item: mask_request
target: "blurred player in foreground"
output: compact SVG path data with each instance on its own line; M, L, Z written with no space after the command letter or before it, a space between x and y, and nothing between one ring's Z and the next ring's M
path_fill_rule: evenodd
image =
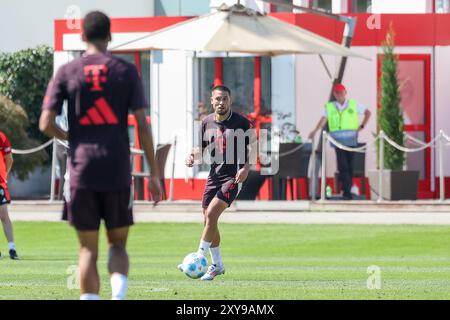
M143 87L135 66L108 53L107 46L111 38L109 18L103 13L96 11L87 14L83 21L83 38L88 48L82 56L59 68L55 78L49 83L43 104L40 125L40 130L49 136L69 141L70 196L65 202L65 208L69 222L77 231L80 246L79 261L81 300L99 300L100 281L97 266L99 229L102 218L106 226L109 246L108 265L112 290L112 300L125 299L128 281L129 263L126 247L129 228L133 223L131 181L130 152L128 132L128 111L133 112L137 121L139 138L149 164L152 175L149 182L149 189L155 203L159 202L161 194L158 168L155 161L153 141L150 128L146 121L145 110L147 104L143 92ZM68 104L68 132L63 130L55 124L55 117L60 114L65 99Z

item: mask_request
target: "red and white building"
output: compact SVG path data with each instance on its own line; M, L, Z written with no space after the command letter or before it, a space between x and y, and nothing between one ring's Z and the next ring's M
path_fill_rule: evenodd
M235 109L253 118L260 128L280 127L286 123L299 131L305 140L321 116L330 91L332 81L326 73L318 56L314 55L290 55L271 58L247 56L225 57L199 57L187 52L175 51L148 51L120 52L114 53L133 61L140 70L150 104L148 113L151 118L155 138L158 143L171 142L176 133L178 140L176 155L169 154L165 177L171 177L171 157L175 157L175 172L174 199L200 199L202 193L207 172L200 169L185 169L184 159L193 142L194 121L197 116L197 105L208 102L209 87L213 84L223 83L232 88L235 101ZM381 45L391 23L396 33L396 51L399 55L399 77L401 82L402 102L407 133L427 143L442 130L450 135L450 25L450 0L342 0L336 1L300 0L293 3L308 6L322 6L335 12L358 17L352 49L372 60L349 58L343 81L348 90L349 97L356 99L372 111L373 116L360 137L360 142L371 142L377 127L376 122L379 92ZM242 1L277 18L309 30L340 43L345 24L316 15L292 12L278 12L274 6L257 1ZM113 41L111 47L137 38L141 35L190 18L186 16L154 16L134 18L122 18L118 16L112 18ZM419 198L436 198L439 193L436 150L428 150L407 156L407 168L420 170ZM79 55L84 46L80 38L80 30L72 27L70 21L63 19L54 22L55 69ZM366 170L376 169L376 152L373 147L366 153ZM325 57L326 64L332 72L336 71L340 61L340 57ZM450 197L450 166L445 166L446 194ZM327 161L327 176L332 179L336 170L334 161ZM260 199L270 199L267 184L261 189ZM334 150L328 149L327 154L328 159L334 159ZM212 7L223 2L232 3L236 1L211 1ZM306 197L303 181L300 185L302 197ZM445 151L445 158L450 160L450 148Z

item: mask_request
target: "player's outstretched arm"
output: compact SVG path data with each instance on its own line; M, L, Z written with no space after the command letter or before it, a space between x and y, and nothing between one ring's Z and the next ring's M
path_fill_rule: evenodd
M149 190L156 205L161 199L160 168L158 166L155 159L155 152L151 129L150 125L148 125L146 121L146 117L144 109L139 109L134 112L137 124L138 131L138 135L141 147L144 151L151 171L151 175L149 183Z
M51 138L55 137L55 138L63 140L68 140L68 132L67 132L63 130L55 123L56 114L57 113L53 111L43 110L40 117L39 123L39 127L41 131L42 132L46 135Z

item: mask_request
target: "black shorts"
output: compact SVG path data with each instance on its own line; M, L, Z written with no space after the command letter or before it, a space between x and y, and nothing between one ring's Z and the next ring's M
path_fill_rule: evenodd
M0 205L5 205L10 203L11 201L9 192L7 187L3 186L0 186Z
M102 218L108 230L133 225L132 201L130 188L118 191L111 191L103 192L75 189L71 188L69 201L64 201L63 220L68 220L78 231L95 231L99 229Z
M234 175L233 177L228 179L224 181L213 181L208 178L203 196L202 203L202 208L207 208L214 197L216 197L222 200L227 203L229 207L235 199L239 193L242 187L242 183L236 184Z

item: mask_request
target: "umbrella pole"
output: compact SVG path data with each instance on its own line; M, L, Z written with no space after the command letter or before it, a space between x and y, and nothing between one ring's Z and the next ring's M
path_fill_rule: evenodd
M338 16L341 18L337 19L347 24L346 25L344 31L344 36L343 43L345 47L350 48L354 34L356 23L356 17ZM346 69L347 57L345 56L344 55L341 59L337 77L335 78L333 82L333 86L337 83L341 83L344 75L345 67ZM331 89L330 95L330 99L328 100L334 100L334 98L332 90Z

